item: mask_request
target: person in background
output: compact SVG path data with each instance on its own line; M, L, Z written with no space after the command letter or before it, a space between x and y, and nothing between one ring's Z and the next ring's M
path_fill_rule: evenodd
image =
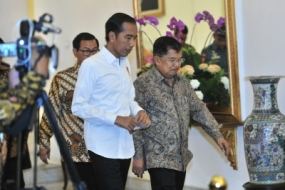
M0 80L5 82L6 84L8 81L8 77L10 69L10 65L7 63L3 62L3 58L1 56L0 58ZM2 38L0 38L0 44L4 44L4 40L3 42Z
M219 146L226 156L229 154L229 147L227 142L223 137L219 130L219 125L204 103L197 96L187 79L177 73L184 60L182 57L182 45L175 38L164 36L157 39L153 45L154 61L154 66L147 72L136 79L134 83L136 96L135 99L139 104L147 113L151 120L151 124L150 128L138 130L133 133L135 148L135 152L132 171L139 177L143 177L144 170L149 170L151 185L153 190L169 189L183 190L186 172L186 168L193 156L191 152L188 148L188 134L189 130L190 116L199 123L206 132Z
M186 43L186 42L188 35L188 28L185 24L184 27L184 28L180 33L177 27L175 28L174 33L174 37L180 41L182 46L182 56L185 60L184 63L181 63L181 67L182 67L186 65L192 65L196 70L198 65L199 64L201 63L201 59L200 55L196 52L195 47L191 45Z
M85 59L79 71L72 104L72 113L84 120L84 137L88 151L96 177L97 184L100 190L124 190L131 159L134 154L133 132L135 127L140 128L147 128L150 124L149 118L143 109L134 100L135 95L133 83L131 77L131 73L129 61L126 57L133 49L137 36L137 28L135 19L127 14L121 13L114 13L107 21L105 25L105 38L107 43L98 54Z
M0 57L0 71L6 69L4 70L9 70L10 69L10 65L7 63L3 62L3 57ZM0 44L4 44L4 40L3 42L2 38L0 38Z
M10 71L8 79L0 80L0 124L1 132L6 132L6 129L11 125L13 121L20 117L25 111L28 106L34 105L39 91L43 89L45 81L48 76L48 71L49 55L45 54L38 60L39 53L35 47L36 44L32 44L32 58L31 60L33 71L28 72L20 82L19 72L14 68ZM18 144L17 137L10 136L5 133L5 139L3 143L1 148L3 169L1 172L3 172L2 184L1 184L4 189L16 189L17 159L17 154ZM22 167L20 170L20 181L19 183L21 188L24 188L25 184L23 176L23 170L31 167L30 159L27 144L28 132L23 130L23 144ZM10 89L7 89L9 85Z
M71 67L59 72L54 76L49 93L49 97L53 111L57 120L62 133L71 156L80 178L84 181L89 189L96 190L97 188L95 180L96 177L93 171L92 167L85 144L83 136L83 120L80 118L72 114L71 107L75 85L77 80L79 68L85 59L95 54L99 51L99 43L95 36L89 33L80 33L73 39L73 54L77 59L75 64ZM40 158L44 163L48 164L48 160L50 157L50 139L53 135L46 114L44 113L40 124L39 135L39 148L40 146L39 154Z
M213 43L203 49L201 53L202 61L202 63L211 63L219 65L224 71L224 75L227 76L228 76L229 72L228 67L227 48L227 43L226 34L225 25L223 25L216 30L213 35L214 41Z
M179 38L181 41L180 40L182 47L186 46L190 46L191 47L195 50L195 48L191 45L186 43L186 41L188 37L188 28L185 24L184 27L184 28L179 34L179 31L177 27L175 28L174 32L174 36L175 38Z

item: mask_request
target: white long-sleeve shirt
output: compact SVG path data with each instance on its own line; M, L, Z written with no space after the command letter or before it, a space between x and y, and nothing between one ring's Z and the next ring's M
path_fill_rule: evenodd
M129 62L127 58L123 57L119 59L112 54L104 46L100 52L84 60L80 68L72 102L72 113L84 120L84 136L87 148L89 150L97 154L107 158L122 159L131 158L134 154L134 145L132 135L125 129L114 124L117 116L135 116L142 108L134 101L135 93L133 83L131 79Z

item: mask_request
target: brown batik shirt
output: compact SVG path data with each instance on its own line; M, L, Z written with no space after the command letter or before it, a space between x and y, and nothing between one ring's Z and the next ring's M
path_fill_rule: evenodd
M139 159L143 158L145 163L145 169L156 168L163 168L172 169L180 171L185 171L188 164L193 157L192 153L188 150L188 134L190 118L190 114L197 122L199 122L208 135L212 137L216 141L223 136L218 129L218 124L203 102L197 97L195 92L185 77L178 75L173 78L174 82L172 88L166 80L154 66L153 68L136 79L134 83L136 91L136 97L135 99L139 104L147 113L151 120L151 126L147 129L137 130L133 133L135 149L134 159Z
M78 76L78 72L80 65L76 64L74 66L67 69L63 71L57 73L54 77L52 81L51 86L49 93L49 97L51 104L52 108L62 133L65 140L73 161L76 162L90 162L83 137L83 120L79 118L72 114L71 109L73 94ZM49 123L45 114L44 114L41 121L40 126L40 130L39 142L40 148L45 148L50 149L50 139L53 134L50 127Z

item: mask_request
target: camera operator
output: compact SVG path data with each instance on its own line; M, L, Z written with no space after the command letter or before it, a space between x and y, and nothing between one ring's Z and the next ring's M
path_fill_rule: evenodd
M0 57L0 81L7 82L8 82L8 76L10 68L10 65L2 61L2 57ZM0 44L3 44L4 42L0 37Z
M9 77L9 84L5 83L4 81L0 81L0 132L5 132L6 128L10 126L25 110L29 106L35 104L36 98L40 90L44 87L45 83L45 79L47 78L48 74L49 54L46 52L39 52L35 43L32 43L32 56L30 62L33 69L24 76L21 81L19 77L19 72L14 68L10 70ZM12 137L12 143L7 152L7 141L9 137L8 135L5 135L5 139L2 146L2 166L7 167L3 170L5 171L3 179L4 185L6 181L10 180L16 181L17 153L17 142L16 137ZM23 139L23 145L27 144L28 132L24 132ZM23 177L22 166L21 171L21 177L20 186L22 189L25 185ZM22 152L24 156L21 158L25 158L25 154L29 154L26 150L28 146L23 146L24 148ZM8 189L12 188L7 184ZM43 40L39 38L38 39L43 42ZM13 186L16 184L10 184ZM7 163L4 165L5 161ZM9 155L6 153L9 152Z

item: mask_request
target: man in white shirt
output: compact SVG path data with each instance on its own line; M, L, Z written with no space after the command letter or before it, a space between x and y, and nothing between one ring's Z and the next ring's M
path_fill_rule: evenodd
M136 21L131 17L123 13L116 13L108 19L105 25L105 30L107 45L103 47L101 51L95 55L85 59L79 71L72 104L72 113L84 120L84 137L95 175L97 176L96 181L99 188L103 190L114 189L124 190L131 158L134 154L134 146L132 134L135 127L146 128L150 126L150 120L146 113L134 100L135 92L130 73L130 64L126 57L131 51L135 44L137 36L137 30Z

